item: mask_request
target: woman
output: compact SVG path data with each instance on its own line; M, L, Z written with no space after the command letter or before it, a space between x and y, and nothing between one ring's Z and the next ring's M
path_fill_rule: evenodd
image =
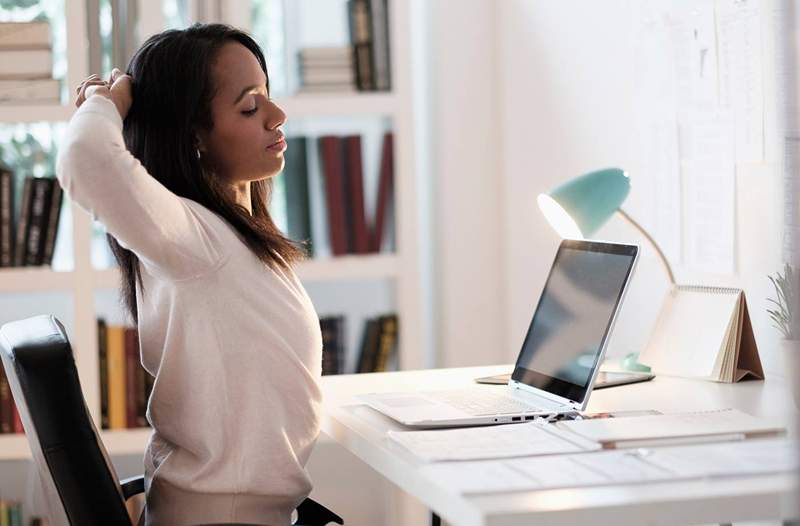
M257 44L248 35L226 26L213 24L168 31L151 37L134 56L125 75L115 69L108 82L92 76L78 87L77 111L71 120L59 158L57 174L68 195L105 225L122 272L124 298L139 331L142 363L155 380L146 415L154 430L145 455L146 525L165 525L237 522L278 525L289 524L292 510L309 494L312 486L304 467L318 435L322 339L314 307L291 267L304 253L276 228L266 208L272 178L282 170L286 145L281 129L286 117L270 98L265 60Z

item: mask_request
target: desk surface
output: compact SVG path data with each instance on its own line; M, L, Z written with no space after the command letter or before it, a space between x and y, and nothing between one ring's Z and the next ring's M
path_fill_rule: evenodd
M726 479L683 481L664 483L518 492L499 495L463 496L451 490L439 481L425 476L417 469L421 462L385 437L388 430L403 430L404 426L353 400L354 395L370 392L442 389L471 385L473 377L509 372L510 365L499 366L334 376L323 377L325 399L324 432L378 472L447 520L456 525L512 526L536 519L546 524L567 525L586 523L624 525L717 523L749 520L785 518L798 515L794 475L755 476ZM664 412L715 409L734 407L754 415L783 418L791 427L798 416L785 382L780 376L765 381L724 384L678 378L658 377L650 382L598 390L593 393L587 411L655 409Z

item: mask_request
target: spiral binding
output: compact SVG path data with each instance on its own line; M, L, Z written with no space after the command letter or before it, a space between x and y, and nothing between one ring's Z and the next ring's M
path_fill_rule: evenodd
M742 289L733 287L721 287L701 285L683 284L685 285L675 285L674 290L720 294L737 294L743 291Z

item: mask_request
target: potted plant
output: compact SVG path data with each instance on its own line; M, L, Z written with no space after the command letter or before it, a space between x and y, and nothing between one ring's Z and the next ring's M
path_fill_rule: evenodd
M785 375L792 388L796 405L800 408L800 331L798 331L798 320L793 317L793 313L798 306L797 302L800 298L798 294L798 275L788 263L784 267L783 275L779 272L772 276L768 276L774 288L776 297L767 299L774 307L767 310L774 326L779 330L783 337L782 343L783 361L785 369Z

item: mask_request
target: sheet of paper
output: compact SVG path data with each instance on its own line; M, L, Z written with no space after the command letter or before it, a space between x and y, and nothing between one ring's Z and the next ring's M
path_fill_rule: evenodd
M783 261L796 265L800 264L800 158L800 138L786 137L784 144L784 170L783 237Z
M595 442L589 441L546 423L533 422L521 424L439 430L389 432L388 437L406 448L418 457L426 461L466 460L544 455L599 450L601 446Z
M669 481L708 477L725 477L792 472L800 466L796 453L797 443L782 439L770 439L627 451L603 451L572 455L540 457L509 460L450 462L428 464L421 467L422 472L461 494L483 494L516 491Z
M561 422L557 425L593 441L606 442L706 435L715 434L746 433L756 433L784 430L783 426L767 419L758 418L734 409L667 414L624 419L585 420Z
M734 114L735 150L737 162L762 162L764 158L764 110L761 47L761 23L759 2L755 0L717 0L717 33L720 67L720 99L723 106L731 108Z

